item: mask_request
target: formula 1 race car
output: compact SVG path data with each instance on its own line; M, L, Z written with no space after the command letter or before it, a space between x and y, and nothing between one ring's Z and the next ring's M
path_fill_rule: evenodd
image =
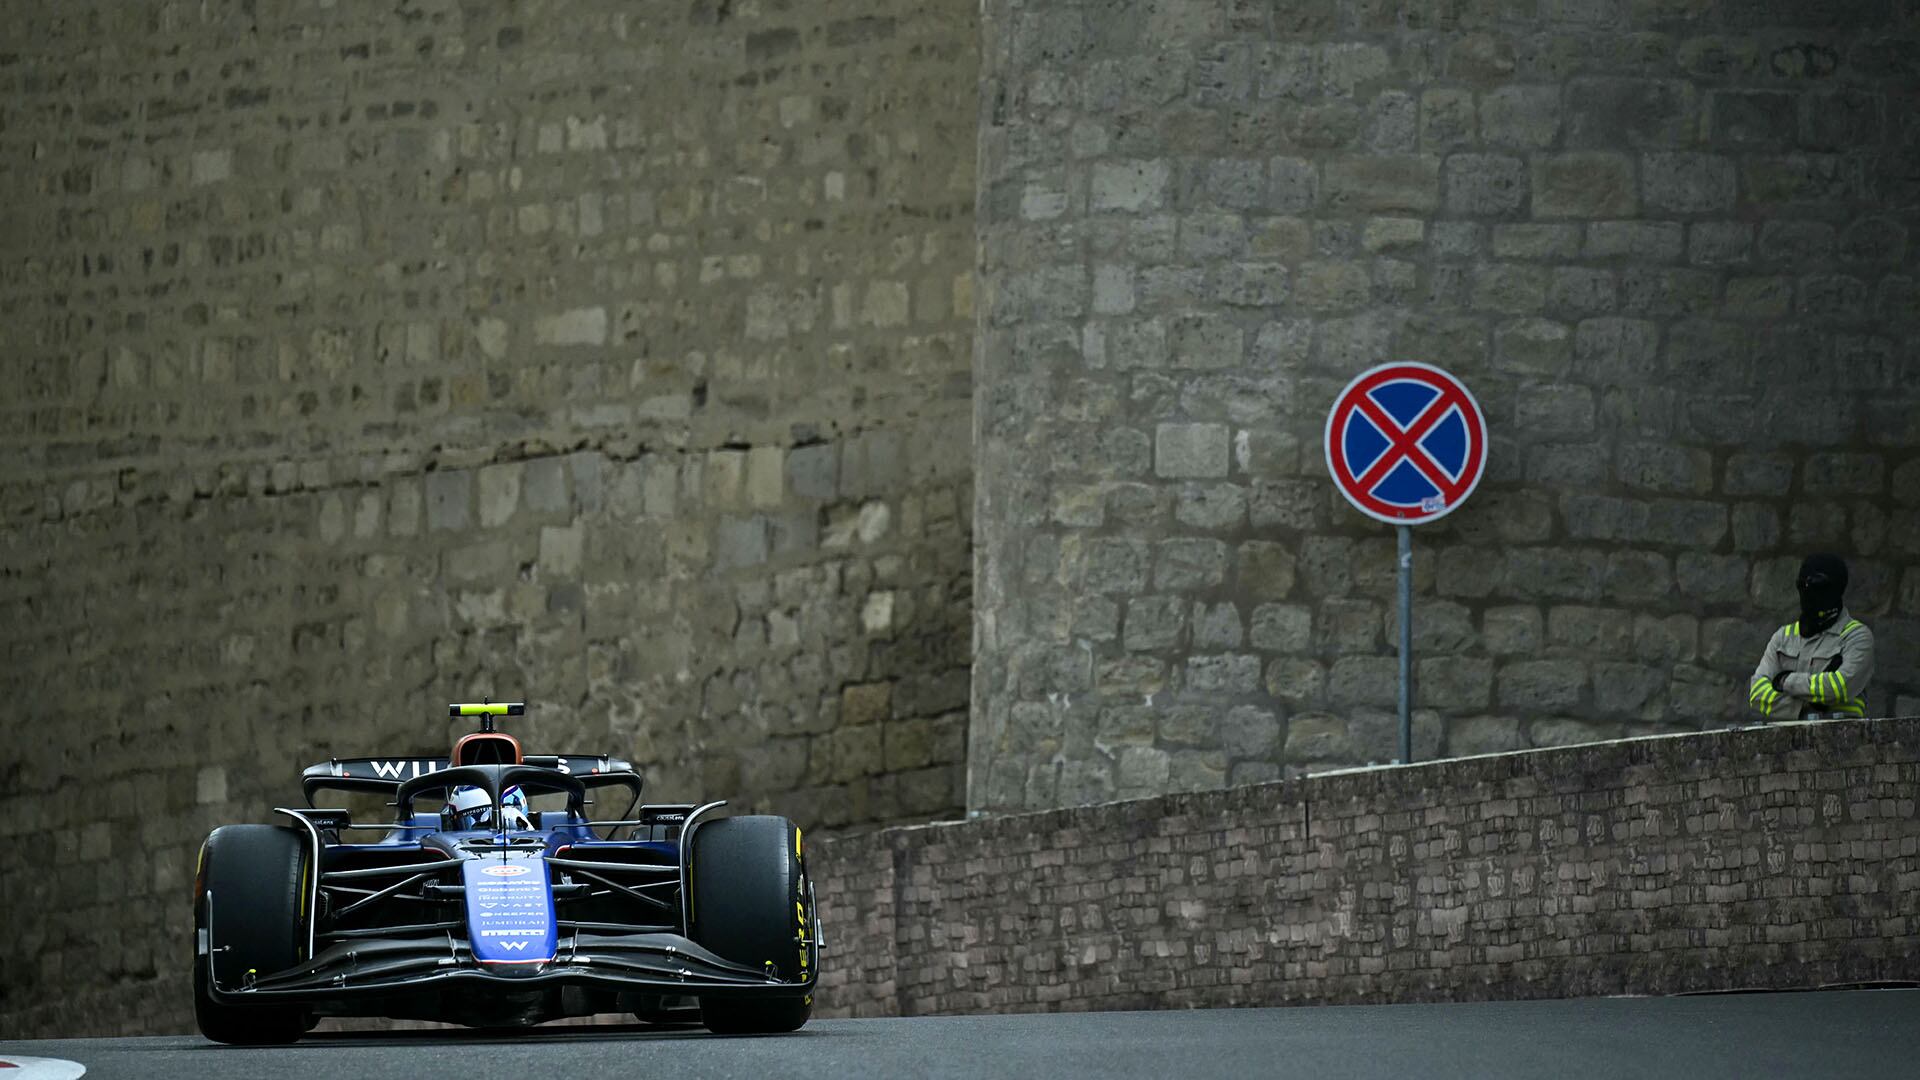
M521 704L450 705L453 716L479 716L479 730L458 739L449 758L339 758L307 768L301 780L308 807L277 809L292 825L230 825L213 830L201 850L193 888L195 1013L202 1034L220 1043L290 1043L326 1016L387 1017L490 1027L526 1026L561 1017L623 1012L647 1021L695 1021L721 1034L795 1031L810 1018L820 950L819 923L798 829L784 817L715 817L723 802L639 806L642 779L625 761L605 756L523 755L517 738L495 729L494 717L524 714ZM396 809L392 821L355 824L349 810L315 807L321 791L379 794ZM620 788L631 796L626 811L609 820L590 820L591 792Z

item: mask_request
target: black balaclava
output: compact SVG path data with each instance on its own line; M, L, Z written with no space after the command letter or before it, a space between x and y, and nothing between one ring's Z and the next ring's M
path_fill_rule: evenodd
M1800 636L1810 636L1823 632L1834 624L1840 613L1843 595L1848 582L1848 571L1845 562L1836 555L1822 553L1808 556L1803 563L1796 578L1801 607Z

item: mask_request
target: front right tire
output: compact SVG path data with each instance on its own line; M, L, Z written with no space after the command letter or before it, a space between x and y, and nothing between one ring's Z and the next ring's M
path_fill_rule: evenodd
M697 825L692 842L690 880L693 940L726 959L757 968L769 965L781 980L798 980L806 974L804 937L811 932L810 899L801 855L799 831L788 818L773 816L743 816ZM785 997L701 997L702 1024L717 1034L757 1034L791 1032L806 1024L812 1012L812 995Z
M244 986L249 976L278 972L302 960L308 941L306 900L312 861L309 843L292 829L262 825L235 825L215 829L203 846L194 899L195 941L207 935L214 976L223 990ZM201 1033L210 1040L227 1044L258 1045L294 1042L309 1028L307 1010L297 1005L234 1005L215 1000L210 992L208 959L196 946L193 963L195 1017Z

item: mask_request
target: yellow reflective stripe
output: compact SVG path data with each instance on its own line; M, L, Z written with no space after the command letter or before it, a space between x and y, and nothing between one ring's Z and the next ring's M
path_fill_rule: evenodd
M1855 630L1860 628L1863 625L1857 620L1852 620L1842 629L1841 636L1844 638Z
M1836 672L1833 677L1838 680L1838 697L1844 699L1849 697L1850 693L1843 673Z

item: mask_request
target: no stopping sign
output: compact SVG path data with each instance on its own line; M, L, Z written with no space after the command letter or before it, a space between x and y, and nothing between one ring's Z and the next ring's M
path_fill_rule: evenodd
M1469 497L1482 477L1486 458L1486 423L1476 400L1461 381L1440 368L1416 362L1398 362L1375 367L1356 376L1336 398L1328 416L1324 442L1329 471L1344 496L1365 515L1397 525L1423 524L1445 516Z

